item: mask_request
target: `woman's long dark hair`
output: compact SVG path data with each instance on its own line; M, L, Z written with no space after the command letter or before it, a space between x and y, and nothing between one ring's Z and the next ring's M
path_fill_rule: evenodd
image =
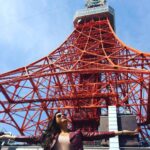
M52 120L49 121L47 128L42 135L41 139L42 145L44 148L44 150L49 150L56 135L60 133L60 129L56 121L56 115L61 112L56 112Z

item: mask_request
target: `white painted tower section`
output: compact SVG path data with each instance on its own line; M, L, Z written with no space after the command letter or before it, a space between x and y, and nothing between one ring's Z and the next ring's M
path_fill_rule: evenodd
M108 117L109 131L118 131L117 115L117 111L116 106L109 106L108 109ZM119 138L120 137L116 136L109 139L109 150L120 150L119 147Z

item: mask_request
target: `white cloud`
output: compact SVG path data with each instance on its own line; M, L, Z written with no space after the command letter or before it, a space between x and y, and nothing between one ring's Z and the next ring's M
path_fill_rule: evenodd
M0 72L3 72L4 69L2 69L4 61L10 67L6 67L5 72L8 68L15 69L18 67L24 66L33 61L48 54L52 50L58 46L58 44L64 40L63 36L67 37L68 33L66 32L67 28L71 29L71 24L67 23L69 20L68 14L69 8L67 1L63 2L57 1L57 2L45 0L34 1L26 0L27 1L21 0L7 0L1 4L0 9L0 19L2 23L0 25L0 50L2 59L0 59ZM66 24L65 25L61 19L65 20Z

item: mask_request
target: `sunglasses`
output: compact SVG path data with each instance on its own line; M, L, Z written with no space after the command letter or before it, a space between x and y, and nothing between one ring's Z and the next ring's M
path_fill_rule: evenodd
M67 117L66 116L68 115L60 113L56 115L57 118L61 118L63 116Z

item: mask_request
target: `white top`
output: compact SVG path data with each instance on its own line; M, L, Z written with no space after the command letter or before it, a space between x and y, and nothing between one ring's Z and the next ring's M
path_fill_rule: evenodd
M59 150L70 150L70 141L69 134L64 136L63 136L60 134L58 138L58 140L56 144L56 149Z

